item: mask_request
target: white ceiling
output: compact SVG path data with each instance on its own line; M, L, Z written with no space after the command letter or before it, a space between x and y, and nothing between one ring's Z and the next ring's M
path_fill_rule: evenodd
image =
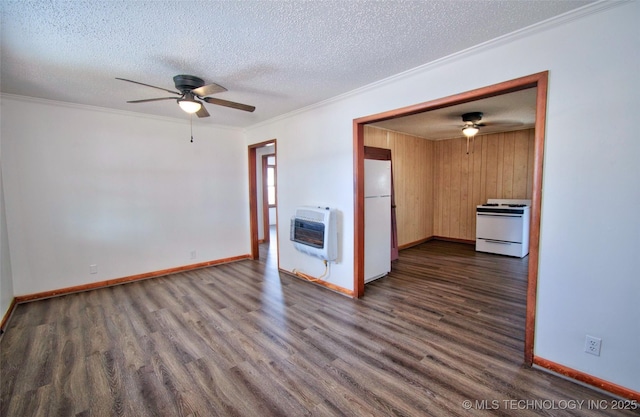
M2 0L0 90L5 93L181 118L189 117L172 101L126 104L127 100L168 96L161 91L116 80L120 77L174 90L172 77L177 74L191 74L222 85L229 90L214 97L257 106L254 114L207 104L211 116L199 122L245 127L333 97L561 14L593 2L589 0L401 1L341 0L337 1L52 1Z
M525 129L534 127L535 123L536 99L536 87L528 89L457 105L371 124L373 126L385 129L404 133L432 140L439 140L463 137L462 130L463 125L462 114L472 112L483 112L481 123L487 125L480 127L479 134L484 134Z

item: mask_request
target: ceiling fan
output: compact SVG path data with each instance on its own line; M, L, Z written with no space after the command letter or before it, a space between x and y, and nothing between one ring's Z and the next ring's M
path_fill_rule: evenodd
M486 125L480 122L482 118L483 114L482 112L470 112L461 115L464 124L462 128L462 132L467 140L467 145L466 154L469 154L469 144L471 138L472 140L472 153L473 153L475 142L475 135L479 132L479 128Z
M483 112L469 112L461 115L462 121L463 121L462 132L467 139L467 155L469 152L469 141L472 140L472 153L475 140L475 136L480 130L480 128L488 125L480 122L483 116ZM504 129L514 128L522 125L522 123L504 122L494 122L489 124L491 127L495 126Z
M467 137L472 137L479 133L481 127L491 127L491 133L495 133L497 131L505 131L520 128L524 125L522 122L510 121L493 121L486 123L481 123L483 116L483 112L469 112L461 115L463 123L462 128L462 133Z
M231 101L206 96L226 91L227 89L215 83L205 84L204 80L196 76L180 74L173 77L175 87L178 91L171 90L139 82L117 77L116 79L149 87L164 91L180 97L165 97L127 101L127 103L139 103L166 100L176 100L180 107L186 112L192 114L194 113L201 118L210 116L202 102L228 107L250 112L254 111L256 107Z
M482 119L483 113L481 112L470 112L468 113L462 114L462 120L464 123L462 130L462 132L467 138L475 136L479 131L479 127L483 127L487 125L478 122Z

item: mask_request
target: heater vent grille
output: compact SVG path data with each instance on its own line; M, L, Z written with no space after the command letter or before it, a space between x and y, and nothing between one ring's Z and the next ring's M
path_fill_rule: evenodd
M328 261L335 261L337 258L337 244L336 209L303 206L296 209L295 215L291 218L290 239L298 251Z

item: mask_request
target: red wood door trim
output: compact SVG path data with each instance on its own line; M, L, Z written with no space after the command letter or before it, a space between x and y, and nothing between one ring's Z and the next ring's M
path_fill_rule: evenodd
M250 235L251 259L259 259L258 217L258 202L257 192L258 188L257 177L257 149L268 145L273 144L275 153L276 139L271 140L251 145L248 146L249 200L250 217L249 221L250 225Z
M258 219L257 214L258 210L257 205L257 172L256 163L257 159L256 152L256 147L252 147L250 146L248 150L249 189L250 222L250 251L251 259L257 260L259 257Z
M263 224L263 239L264 243L269 242L270 238L269 236L270 232L269 227L269 215L268 192L268 183L267 179L268 163L268 158L273 155L269 154L270 155L263 155L261 160L262 174L262 202Z

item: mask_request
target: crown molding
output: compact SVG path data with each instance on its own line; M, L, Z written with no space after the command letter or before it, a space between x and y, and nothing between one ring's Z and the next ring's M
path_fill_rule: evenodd
M426 71L464 59L484 52L491 49L558 27L593 14L597 14L610 9L630 3L634 0L600 0L573 10L490 40L413 68L350 91L270 119L247 127L247 131L301 114L334 103L338 102L398 81Z
M170 117L153 115L149 114L103 107L68 102L39 98L18 95L6 93L0 93L0 102L5 99L29 103L39 104L78 110L84 110L102 113L113 114L123 116L140 118L160 121L164 121L189 125L190 123L189 119L176 118ZM245 128L214 124L202 124L201 126L211 127L223 130L238 132L243 132Z

